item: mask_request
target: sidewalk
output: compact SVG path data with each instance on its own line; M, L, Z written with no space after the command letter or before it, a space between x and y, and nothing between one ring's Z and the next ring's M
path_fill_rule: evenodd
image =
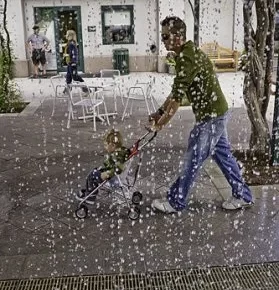
M128 87L133 85L136 80L143 81L156 78L153 94L160 104L166 98L171 89L172 81L174 77L173 75L161 73L150 73L132 73L122 76L122 88L127 91ZM217 75L224 93L231 108L245 108L243 97L243 86L244 76L243 72L238 72L234 73L221 73ZM39 105L44 99L51 97L54 93L50 83L50 79L39 79L17 78L16 81L26 102L32 102ZM272 95L267 113L267 120L271 122L273 121L274 105L274 98ZM84 78L86 82L90 83L91 79L89 78Z
M135 273L160 270L183 269L194 266L203 267L217 265L230 265L279 261L279 185L252 187L257 204L251 209L234 212L226 212L221 209L221 202L230 195L230 189L224 177L214 163L209 160L201 171L192 191L189 210L177 215L165 215L153 212L150 207L151 201L155 198L163 196L174 177L185 148L186 139L194 121L192 112L188 109L180 109L169 126L159 133L156 139L145 152L141 174L137 186L144 196L140 220L133 222L128 219L126 210L99 203L90 208L89 218L79 221L73 216L77 205L73 195L83 183L87 173L92 166L99 165L103 159L102 137L108 126L97 123L97 132L92 133L92 124L73 121L70 129L66 129L66 103L61 100L53 117L51 117L53 91L49 79L37 80L17 79L25 100L31 102L31 109L20 116L0 116L0 178L1 182L0 199L2 208L0 215L0 279L78 275L82 274ZM231 142L234 147L246 146L249 137L250 127L241 97L241 74L221 74L219 79L232 107L232 116L228 129ZM132 116L122 122L119 115L113 120L113 124L125 134L125 143L131 144L144 133L144 126L147 117L145 108L143 104L138 106ZM123 85L127 86L133 83L136 78L144 79L157 75L155 96L160 104L170 90L172 75L139 73L126 76L123 80Z

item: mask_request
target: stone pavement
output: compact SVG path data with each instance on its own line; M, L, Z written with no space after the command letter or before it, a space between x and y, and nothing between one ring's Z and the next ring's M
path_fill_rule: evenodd
M180 214L168 215L153 212L150 207L151 202L155 197L163 196L176 174L187 143L187 136L194 122L193 113L187 108L181 108L167 128L160 132L154 141L144 150L145 154L142 163L142 169L136 187L144 195L140 219L136 221L128 220L127 209L118 207L109 199L100 197L99 202L90 207L89 216L84 220L78 220L73 213L78 205L73 195L83 183L87 173L91 167L100 165L103 158L102 136L109 126L98 122L97 131L93 133L91 122L72 121L70 129L66 129L66 100L59 100L55 115L51 117L53 91L49 79L43 80L17 79L25 100L32 102L21 115L0 116L0 178L1 182L0 197L1 204L0 221L0 279L59 276L89 274L131 272L135 273L159 270L182 269L192 266L233 265L238 264L259 263L279 260L279 185L273 185L252 187L256 202L254 208L232 212L221 210L221 202L230 195L230 189L224 177L214 163L209 160L202 169L192 191L189 202L190 208ZM235 98L229 97L232 108L232 117L228 126L231 143L235 147L247 146L249 134L249 122L241 103L241 88L231 80L241 79L241 75L234 74L221 74L219 80L227 80L222 83L223 88ZM122 122L119 116L112 120L112 126L119 128L125 136L125 143L131 145L145 132L144 125L148 116L144 104L140 104L135 107L133 115ZM172 78L168 75L151 74L157 77L156 97L159 103L167 95ZM140 74L129 74L123 84L127 86L133 82ZM151 75L141 74L140 79ZM114 104L109 103L111 110ZM122 107L119 101L120 112Z

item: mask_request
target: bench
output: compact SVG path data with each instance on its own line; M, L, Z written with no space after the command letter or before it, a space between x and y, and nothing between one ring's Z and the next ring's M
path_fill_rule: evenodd
M239 55L238 51L227 48L221 46L216 42L212 42L214 43L207 43L203 44L200 48L205 52L212 62L215 68L216 73L217 72L232 71L237 71L238 63L238 59Z

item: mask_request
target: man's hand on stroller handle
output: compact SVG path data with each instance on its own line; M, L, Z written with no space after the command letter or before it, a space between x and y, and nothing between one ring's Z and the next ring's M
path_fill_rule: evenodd
M163 107L160 108L154 113L149 116L149 123L150 129L154 131L158 131L162 129L170 120L174 115L178 109L180 105L180 103L179 103L173 99L167 99ZM167 105L166 109L162 109L166 106L165 105Z
M161 118L163 114L163 110L162 109L160 110L159 108L159 110L154 113L153 113L150 115L148 117L149 124L147 126L146 124L146 129L150 131L158 131L162 129L162 126L158 126L158 123Z

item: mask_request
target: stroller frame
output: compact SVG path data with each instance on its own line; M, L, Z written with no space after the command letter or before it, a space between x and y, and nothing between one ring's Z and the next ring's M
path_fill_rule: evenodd
M116 174L108 180L105 180L101 183L82 200L80 201L76 210L75 209L75 214L77 218L82 219L86 218L88 214L88 206L86 205L86 201L89 197L95 195L96 197L101 193L95 194L100 190L110 194L114 194L118 196L123 202L118 204L121 205L125 204L128 209L128 217L132 220L137 220L140 215L140 209L139 205L143 198L142 194L138 191L131 193L138 178L142 162L141 163L144 153L143 148L153 140L156 137L157 133L148 129L148 132L138 139L130 149L130 154L125 164L125 168L120 174ZM132 183L129 179L129 174L134 158L139 155L139 160L137 164ZM152 136L149 135L152 133Z

